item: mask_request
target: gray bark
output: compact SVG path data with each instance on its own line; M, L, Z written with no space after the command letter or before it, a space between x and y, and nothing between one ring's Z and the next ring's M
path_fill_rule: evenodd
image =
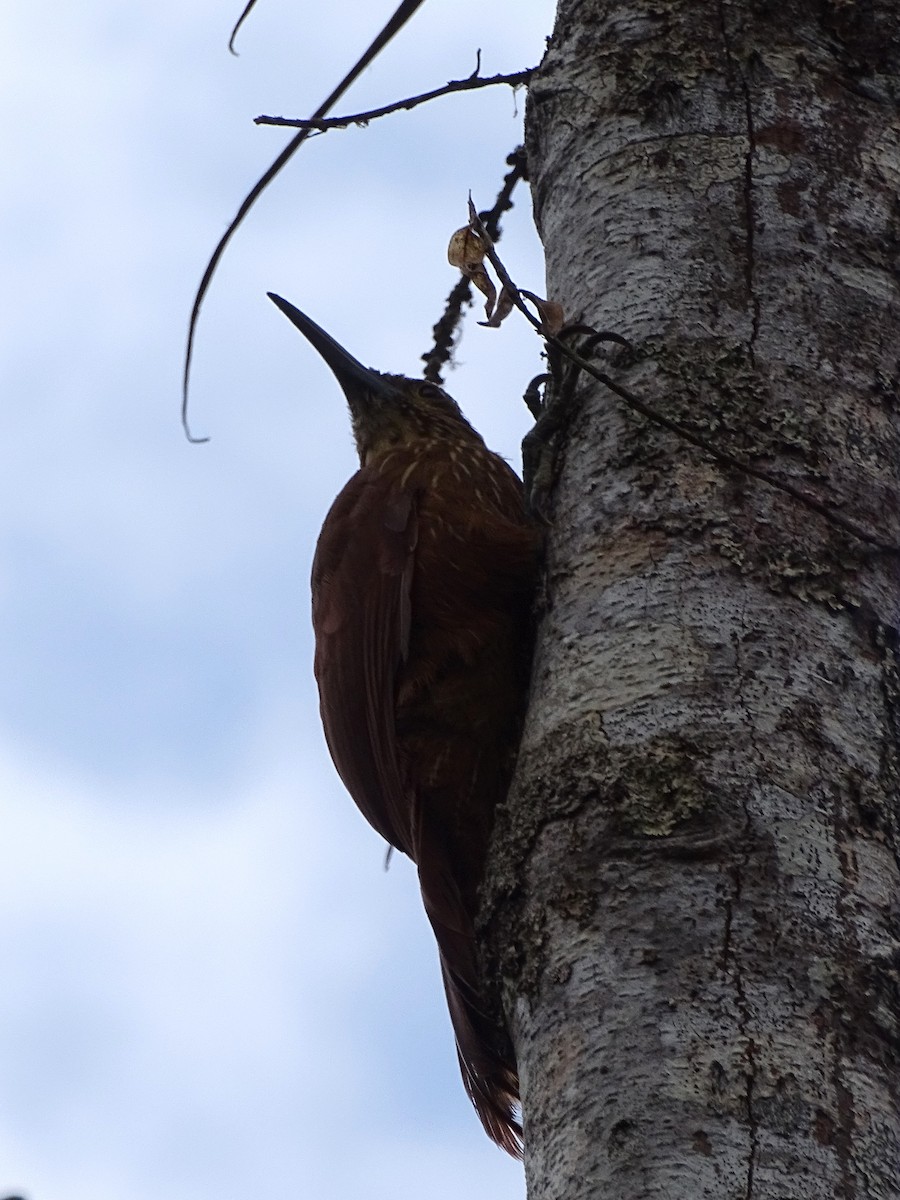
M522 1079L528 1189L530 1198L809 1198L900 1197L900 706L898 557L852 536L784 491L720 463L632 412L604 387L586 381L559 467L548 549L546 602L516 788L500 816L483 911L487 944L513 1028ZM900 16L895 1L561 0L556 30L530 96L528 147L537 222L547 251L548 291L572 319L626 335L633 349L609 352L603 368L627 389L716 445L801 488L888 543L900 544Z

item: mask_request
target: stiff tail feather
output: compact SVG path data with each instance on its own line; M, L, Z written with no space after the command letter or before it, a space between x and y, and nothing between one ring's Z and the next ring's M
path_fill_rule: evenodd
M495 1022L489 1020L477 1005L477 998L467 996L468 989L459 987L443 953L441 957L442 975L455 1036L458 1059L465 1088L488 1135L495 1143L515 1158L523 1157L522 1128L519 1118L519 1082L511 1046L505 1054L493 1046L499 1039ZM502 1040L508 1040L504 1030Z
M438 944L442 974L464 1086L489 1137L514 1157L522 1157L522 1128L519 1118L519 1082L514 1053L508 1032L486 1002L479 974L473 920L449 871L442 865L440 854L432 853L419 857L419 876L424 904Z

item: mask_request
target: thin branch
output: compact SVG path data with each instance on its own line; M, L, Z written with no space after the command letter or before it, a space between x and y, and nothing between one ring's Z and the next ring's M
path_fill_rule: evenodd
M253 8L257 0L248 0L247 4L233 27L228 43L228 49L233 55L238 56L238 52L234 48L235 39L239 30Z
M420 357L426 365L422 376L427 380L438 384L442 383L442 369L451 358L459 324L464 310L471 302L471 285L469 279L463 275L448 296L443 314L432 330L433 347ZM500 217L513 207L512 194L519 180L526 177L526 160L524 146L519 146L507 156L506 162L510 169L504 177L503 184L492 208L480 216L493 241L500 240Z
M516 73L495 75L491 77L481 77L476 74L461 80L450 81L442 87L371 110L342 117L300 119L261 115L255 118L255 123L259 125L292 127L317 132L324 132L330 129L345 128L351 125L366 125L371 121L398 111L410 110L430 101L450 94L504 84L514 88L527 84L537 68L531 68Z
M786 493L830 523L844 530L862 542L892 555L900 555L900 546L888 542L840 513L832 506L810 494L798 485L755 465L745 458L715 446L683 424L661 413L610 378L592 363L575 352L558 336L548 336L543 330L541 321L531 313L494 249L489 236L470 199L470 216L472 227L485 242L487 256L501 281L507 288L515 306L520 309L548 345L617 395L628 407L656 425L667 429L719 462Z
M207 264L193 302L190 317L184 362L182 388L182 425L189 442L204 442L208 438L194 438L190 431L187 414L190 374L197 324L202 304L221 258L230 240L257 199L309 136L310 129L300 129L245 197L237 212L216 246ZM313 119L321 119L345 93L352 84L418 9L425 0L402 0L389 20L356 63L314 113Z
M429 351L420 356L425 365L423 376L425 380L439 385L443 383L442 369L452 358L457 329L462 319L464 310L472 304L472 288L468 278L461 276L448 295L443 314L432 328L433 346Z
M512 194L518 182L527 179L527 159L524 145L520 145L511 152L505 160L510 169L504 177L502 186L491 209L481 215L481 220L492 241L500 240L500 219L504 213L513 207Z

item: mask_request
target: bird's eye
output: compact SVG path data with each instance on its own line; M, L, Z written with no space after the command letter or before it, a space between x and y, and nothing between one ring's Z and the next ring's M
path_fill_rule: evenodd
M441 398L443 394L440 388L433 384L426 382L419 385L419 394L422 398L429 399L434 399Z

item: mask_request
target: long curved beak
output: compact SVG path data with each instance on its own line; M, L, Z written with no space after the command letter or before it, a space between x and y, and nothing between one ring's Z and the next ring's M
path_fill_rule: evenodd
M396 391L380 373L364 366L318 325L292 304L276 294L268 291L269 298L313 346L332 371L344 392L352 412L358 412L372 402L387 398Z

